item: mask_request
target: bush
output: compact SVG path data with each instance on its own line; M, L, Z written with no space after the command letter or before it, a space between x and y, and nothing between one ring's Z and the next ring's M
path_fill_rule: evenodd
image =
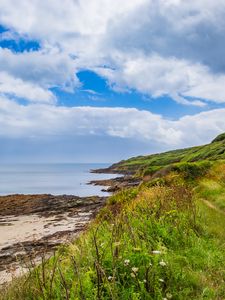
M172 171L175 171L183 174L184 178L188 180L192 180L200 177L205 175L208 172L212 165L212 163L208 161L200 161L202 162L197 162L193 163L187 162L178 163L178 164L172 166Z
M213 143L223 141L225 141L225 133L223 133L219 135L211 142Z

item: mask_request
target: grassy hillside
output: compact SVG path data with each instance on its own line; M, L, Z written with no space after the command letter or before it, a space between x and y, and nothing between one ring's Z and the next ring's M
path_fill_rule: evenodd
M225 299L225 196L225 164L223 160L222 147L225 147L224 140L217 140L210 145L145 157L140 157L123 162L120 166L127 166L131 165L148 167L161 165L167 170L155 176L159 170L155 170L140 186L122 190L109 198L107 204L85 232L73 243L63 247L49 260L43 260L41 265L22 278L16 280L1 292L0 299L116 299L120 300L153 299L159 300L176 299L192 299L196 300L205 299Z
M144 156L140 156L129 159L113 165L112 169L119 171L125 171L143 175L152 174L161 169L173 164L188 162L197 162L205 160L210 161L225 159L225 134L221 134L216 138L209 144L201 146L183 149L165 152L166 153L155 154Z

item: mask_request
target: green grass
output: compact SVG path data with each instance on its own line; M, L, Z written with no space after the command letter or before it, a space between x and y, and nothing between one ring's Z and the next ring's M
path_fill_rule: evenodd
M214 217L206 206L198 205L197 211L192 195L191 189L181 180L178 185L176 181L169 186L156 186L149 188L143 185L139 189L125 190L110 198L108 204L101 212L96 221L92 223L88 231L72 244L66 247L62 247L56 255L29 274L28 280L26 277L14 283L1 294L0 299L126 299L219 299L225 298L224 269L225 254L221 242L221 233L211 231L212 220ZM204 219L207 211L208 217Z
M207 174L207 176L200 180L198 186L197 191L200 197L209 201L215 205L218 209L220 209L225 212L225 164L220 162L219 163L215 163L213 167Z
M185 162L196 162L206 160L212 161L225 159L225 144L224 133L215 139L212 143L206 145L178 150L170 151L163 153L136 157L125 160L113 165L114 169L118 171L129 171L139 176L148 175L152 175L157 171L170 165Z

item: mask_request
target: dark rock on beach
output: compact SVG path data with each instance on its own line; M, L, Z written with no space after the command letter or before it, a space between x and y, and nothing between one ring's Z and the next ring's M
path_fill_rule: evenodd
M125 176L113 178L114 179L102 180L95 180L88 183L90 184L104 186L107 188L103 189L101 190L103 191L109 192L113 193L117 191L125 188L130 187L138 186L142 181L142 179L136 178L130 175L125 175Z

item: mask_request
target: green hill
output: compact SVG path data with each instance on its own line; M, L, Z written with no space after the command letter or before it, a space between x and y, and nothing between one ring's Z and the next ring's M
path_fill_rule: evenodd
M62 246L51 259L43 259L40 266L30 270L29 274L15 280L8 286L1 290L0 299L68 299L72 299L155 300L166 300L170 299L185 300L225 300L225 165L224 161L225 139L224 135L220 135L211 144L207 145L147 156L136 157L113 165L108 171L132 172L135 176L144 177L142 182L138 187L126 188L111 196L96 218L82 235L69 245Z
M205 160L210 161L225 159L225 134L222 134L217 137L209 144L201 146L194 147L183 149L170 151L163 153L144 156L140 156L131 158L127 160L120 162L111 166L110 169L115 172L119 172L145 174L152 174L155 172L172 164L191 162L189 163L197 162Z

